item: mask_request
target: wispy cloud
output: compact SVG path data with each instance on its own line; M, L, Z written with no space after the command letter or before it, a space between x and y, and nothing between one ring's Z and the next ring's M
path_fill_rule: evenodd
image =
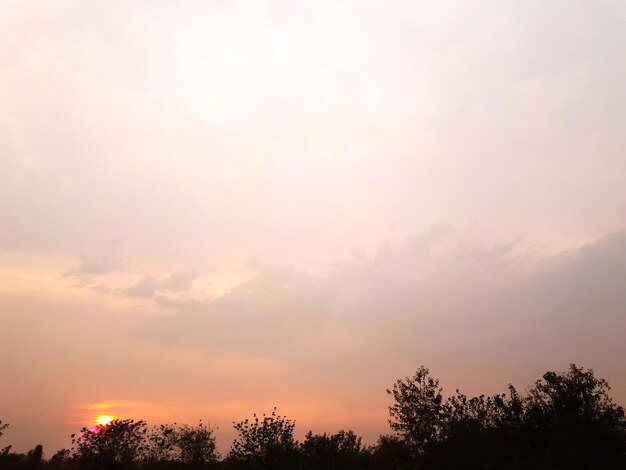
M145 276L133 286L119 290L119 292L124 295L132 297L145 298L150 298L154 297L160 293L175 292L185 291L190 289L196 276L195 272L186 272L180 271L172 274L166 278L158 278L154 276Z
M98 256L87 257L82 259L79 267L66 272L65 275L69 277L73 277L83 281L88 280L92 277L107 274L118 271L123 267L123 263L120 257L112 255L104 255Z
M620 329L620 316L626 302L622 286L626 278L626 232L620 231L574 251L558 255L536 254L518 241L482 246L455 237L452 241L433 236L435 229L411 239L400 248L383 250L376 256L342 263L325 276L315 276L290 269L261 267L251 279L237 286L220 298L204 300L167 299L158 303L175 311L175 315L150 319L138 329L140 337L172 346L192 347L212 353L234 352L290 360L353 349L355 357L367 350L393 356L388 359L403 361L402 354L417 355L440 343L462 349L470 356L495 352L505 340L512 355L522 353L517 348L527 348L526 357L541 356L546 349L555 352L551 344L540 344L539 338L553 338L573 355L582 338L615 338L614 332ZM620 348L619 342L605 340L602 348ZM567 344L560 333L569 332Z

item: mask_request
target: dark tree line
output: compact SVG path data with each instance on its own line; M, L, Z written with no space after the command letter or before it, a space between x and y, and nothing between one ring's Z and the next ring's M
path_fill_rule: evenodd
M555 469L583 469L626 468L626 422L624 409L613 402L609 395L610 388L605 380L596 378L591 370L585 370L572 364L566 373L548 372L530 387L525 397L521 397L511 384L507 394L469 398L457 390L455 395L444 400L438 380L431 378L428 369L421 367L413 377L397 381L389 392L396 402L390 409L390 425L410 448L416 468Z
M313 434L310 430L301 443L294 439L295 421L277 414L276 409L270 414L233 423L238 435L233 442L229 453L222 458L217 452L214 429L200 422L197 426L166 424L150 428L144 421L116 420L108 424L83 429L72 437L72 448L61 450L45 461L40 445L25 455L10 453L10 447L0 447L0 468L13 469L164 469L229 469L360 470L484 469L626 469L626 421L624 409L614 403L609 395L610 387L606 381L595 377L593 372L573 365L564 373L547 372L521 396L513 386L503 395L469 397L459 392L445 398L438 380L430 376L428 369L421 366L412 377L399 380L386 392L395 400L389 409L392 434L380 436L376 444L367 447L353 431L340 431L335 434ZM9 426L0 422L0 437Z

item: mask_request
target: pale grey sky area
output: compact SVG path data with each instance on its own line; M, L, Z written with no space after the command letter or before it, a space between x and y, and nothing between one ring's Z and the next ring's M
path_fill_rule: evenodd
M42 442L48 455L69 443L69 436L102 413L157 422L205 420L219 426L219 449L226 451L233 435L231 422L274 408L297 420L296 434L352 428L369 442L388 430L386 388L424 363L450 392L497 393L512 382L522 390L548 369L563 370L572 362L591 368L611 383L616 401L626 404L626 53L626 4L621 1L421 1L115 2L6 0L0 4L0 420L11 425L2 441L23 452Z

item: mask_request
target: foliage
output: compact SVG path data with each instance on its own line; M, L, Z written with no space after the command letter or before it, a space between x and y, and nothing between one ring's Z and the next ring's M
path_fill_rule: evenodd
M72 456L75 460L89 464L95 467L100 466L106 468L116 465L127 465L139 459L145 450L145 440L147 429L145 421L135 421L131 419L124 420L114 420L105 425L97 425L90 428L82 428L80 436L72 435Z
M370 468L373 470L410 470L413 466L413 461L410 447L404 439L396 435L381 435L378 439L377 443L369 449L370 453Z
M216 440L213 434L214 430L201 422L195 427L184 425L177 430L177 439L176 444L180 451L180 456L179 460L184 463L196 466L218 461L219 457L216 448Z
M39 444L34 448L27 453L25 460L28 467L33 470L39 469L43 468L43 446Z
M422 365L412 377L408 377L403 380L398 380L387 393L393 396L395 403L389 407L390 418L389 422L391 429L400 434L410 446L416 455L424 453L429 446L440 441L442 437L445 413L443 402L442 390L439 385L439 381L429 376L429 370Z
M530 459L548 468L557 464L566 465L570 468L606 468L626 453L626 421L624 409L614 403L609 394L610 388L606 380L596 378L592 370L586 370L571 363L569 370L562 374L548 372L530 388L525 401L525 420Z
M145 460L153 463L178 462L196 467L215 462L220 458L216 448L216 440L214 436L214 430L201 422L196 426L182 425L182 426L163 424L152 429L147 436L146 443L144 450Z
M169 462L178 460L180 456L180 450L177 445L178 435L175 422L174 425L162 424L152 429L147 435L144 450L144 457L147 462Z
M65 466L64 465L71 460L71 450L63 448L57 451L51 458L49 462L53 468Z
M246 419L233 425L239 434L232 444L229 460L253 468L266 468L287 467L294 458L297 446L293 436L295 421L282 416L277 415L275 407L270 416L264 414L262 421L255 413L252 421Z
M10 445L4 448L0 448L0 459L1 459L6 456L9 452L12 446ZM7 423L3 423L0 419L0 437L1 437L9 426L9 424Z
M509 386L509 393L491 396L468 397L457 390L455 395L448 398L444 405L444 413L442 439L430 448L420 459L426 465L433 468L471 468L479 461L484 468L498 468L502 462L516 460L516 452L519 447L519 433L522 424L523 404L514 386Z
M335 434L329 434L315 435L309 431L300 447L300 451L302 455L302 460L306 468L325 469L333 469L337 468L348 469L354 469L361 468L363 462L367 454L361 444L362 438L358 436L351 430L347 431L342 430Z
M614 404L608 394L610 388L605 380L595 378L593 371L579 368L572 364L566 373L548 372L529 389L526 397L522 399L513 386L509 386L509 394L489 396L468 397L459 392L444 401L438 380L431 378L425 368L421 367L412 378L397 381L391 392L396 402L390 408L390 425L409 446L415 463L427 468L483 468L487 469L508 468L565 468L569 469L606 468L619 468L626 463L626 422L623 408Z

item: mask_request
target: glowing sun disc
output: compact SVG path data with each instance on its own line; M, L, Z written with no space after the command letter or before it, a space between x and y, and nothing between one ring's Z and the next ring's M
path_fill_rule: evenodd
M108 415L99 415L95 421L98 425L105 426L109 424L110 422L114 420L114 416Z

